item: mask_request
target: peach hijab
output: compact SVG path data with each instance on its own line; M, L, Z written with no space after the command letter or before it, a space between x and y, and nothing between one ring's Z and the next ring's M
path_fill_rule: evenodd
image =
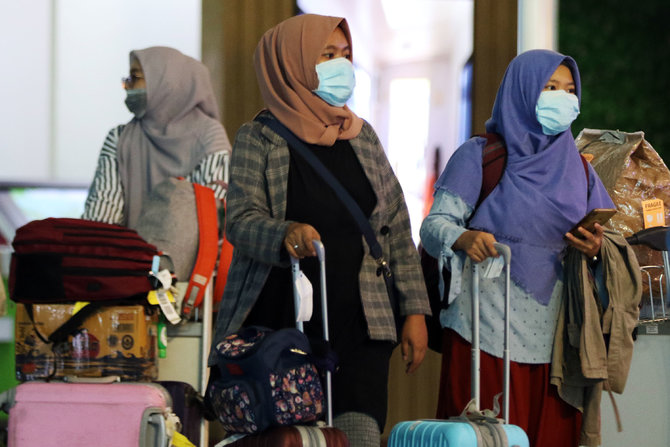
M352 139L359 134L364 121L353 113L346 105L342 107L331 106L311 91L318 87L319 81L315 68L317 59L331 34L338 26L342 29L351 47L351 36L346 19L310 14L305 14L292 17L278 24L263 35L255 51L254 62L258 83L264 102L272 114L302 140L308 143L330 146L338 139L345 140Z

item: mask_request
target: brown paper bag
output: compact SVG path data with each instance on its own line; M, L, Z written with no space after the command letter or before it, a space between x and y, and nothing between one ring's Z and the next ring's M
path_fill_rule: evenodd
M581 153L588 159L592 155L591 163L618 209L618 213L606 225L627 237L645 228L641 201L655 199L663 200L666 225L670 225L670 171L662 159L645 138L644 132L640 131L631 133L609 130L583 129L576 139L576 144ZM637 256L640 266L663 266L662 253L636 244L633 248ZM642 300L642 305L649 304L648 279L651 279L653 297L660 300L659 277L662 281L662 268L652 268L647 270L652 277L648 278L644 272L642 278L645 287ZM656 304L656 314L662 308L659 300ZM670 309L665 310L670 317Z

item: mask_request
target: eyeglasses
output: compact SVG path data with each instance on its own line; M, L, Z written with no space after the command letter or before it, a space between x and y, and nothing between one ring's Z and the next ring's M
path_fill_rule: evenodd
M131 74L130 76L124 77L121 78L122 82L122 84L124 87L131 87L135 84L134 83L141 79L144 79L144 77L135 75L136 74Z

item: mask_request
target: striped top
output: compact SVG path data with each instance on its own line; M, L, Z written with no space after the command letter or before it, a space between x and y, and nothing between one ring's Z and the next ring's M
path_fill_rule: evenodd
M124 224L124 200L123 187L118 171L117 148L119 136L126 125L120 125L110 130L104 141L98 160L97 168L86 199L83 219L114 224ZM184 175L186 180L213 188L217 199L224 199L227 189L229 159L230 155L228 150L222 150L213 153L203 159L192 172Z

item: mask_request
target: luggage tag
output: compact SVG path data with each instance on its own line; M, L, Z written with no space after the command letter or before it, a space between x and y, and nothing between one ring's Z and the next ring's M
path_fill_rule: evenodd
M165 411L163 415L165 419L165 432L168 438L168 445L174 447L194 447L196 446L192 443L183 435L179 431L182 425L178 416L174 413L169 406Z
M309 321L311 318L313 310L313 285L300 269L294 281L294 286L297 293L297 304L296 321L299 322Z
M496 257L489 257L487 258L479 264L480 276L484 278L495 278L499 276L502 272L503 268L505 264L503 256Z
M179 314L176 310L173 304L175 301L172 284L172 276L168 269L164 269L158 272L160 257L154 255L152 263L152 268L150 275L154 276L158 281L160 286L157 290L153 290L148 293L147 299L150 304L154 305L158 304L166 318L171 324L175 325L181 323L181 318Z
M193 443L188 440L185 436L178 432L175 432L172 438L172 441L171 446L174 447L196 447Z
M72 315L74 315L90 303L91 302L83 301L76 301L72 310Z

